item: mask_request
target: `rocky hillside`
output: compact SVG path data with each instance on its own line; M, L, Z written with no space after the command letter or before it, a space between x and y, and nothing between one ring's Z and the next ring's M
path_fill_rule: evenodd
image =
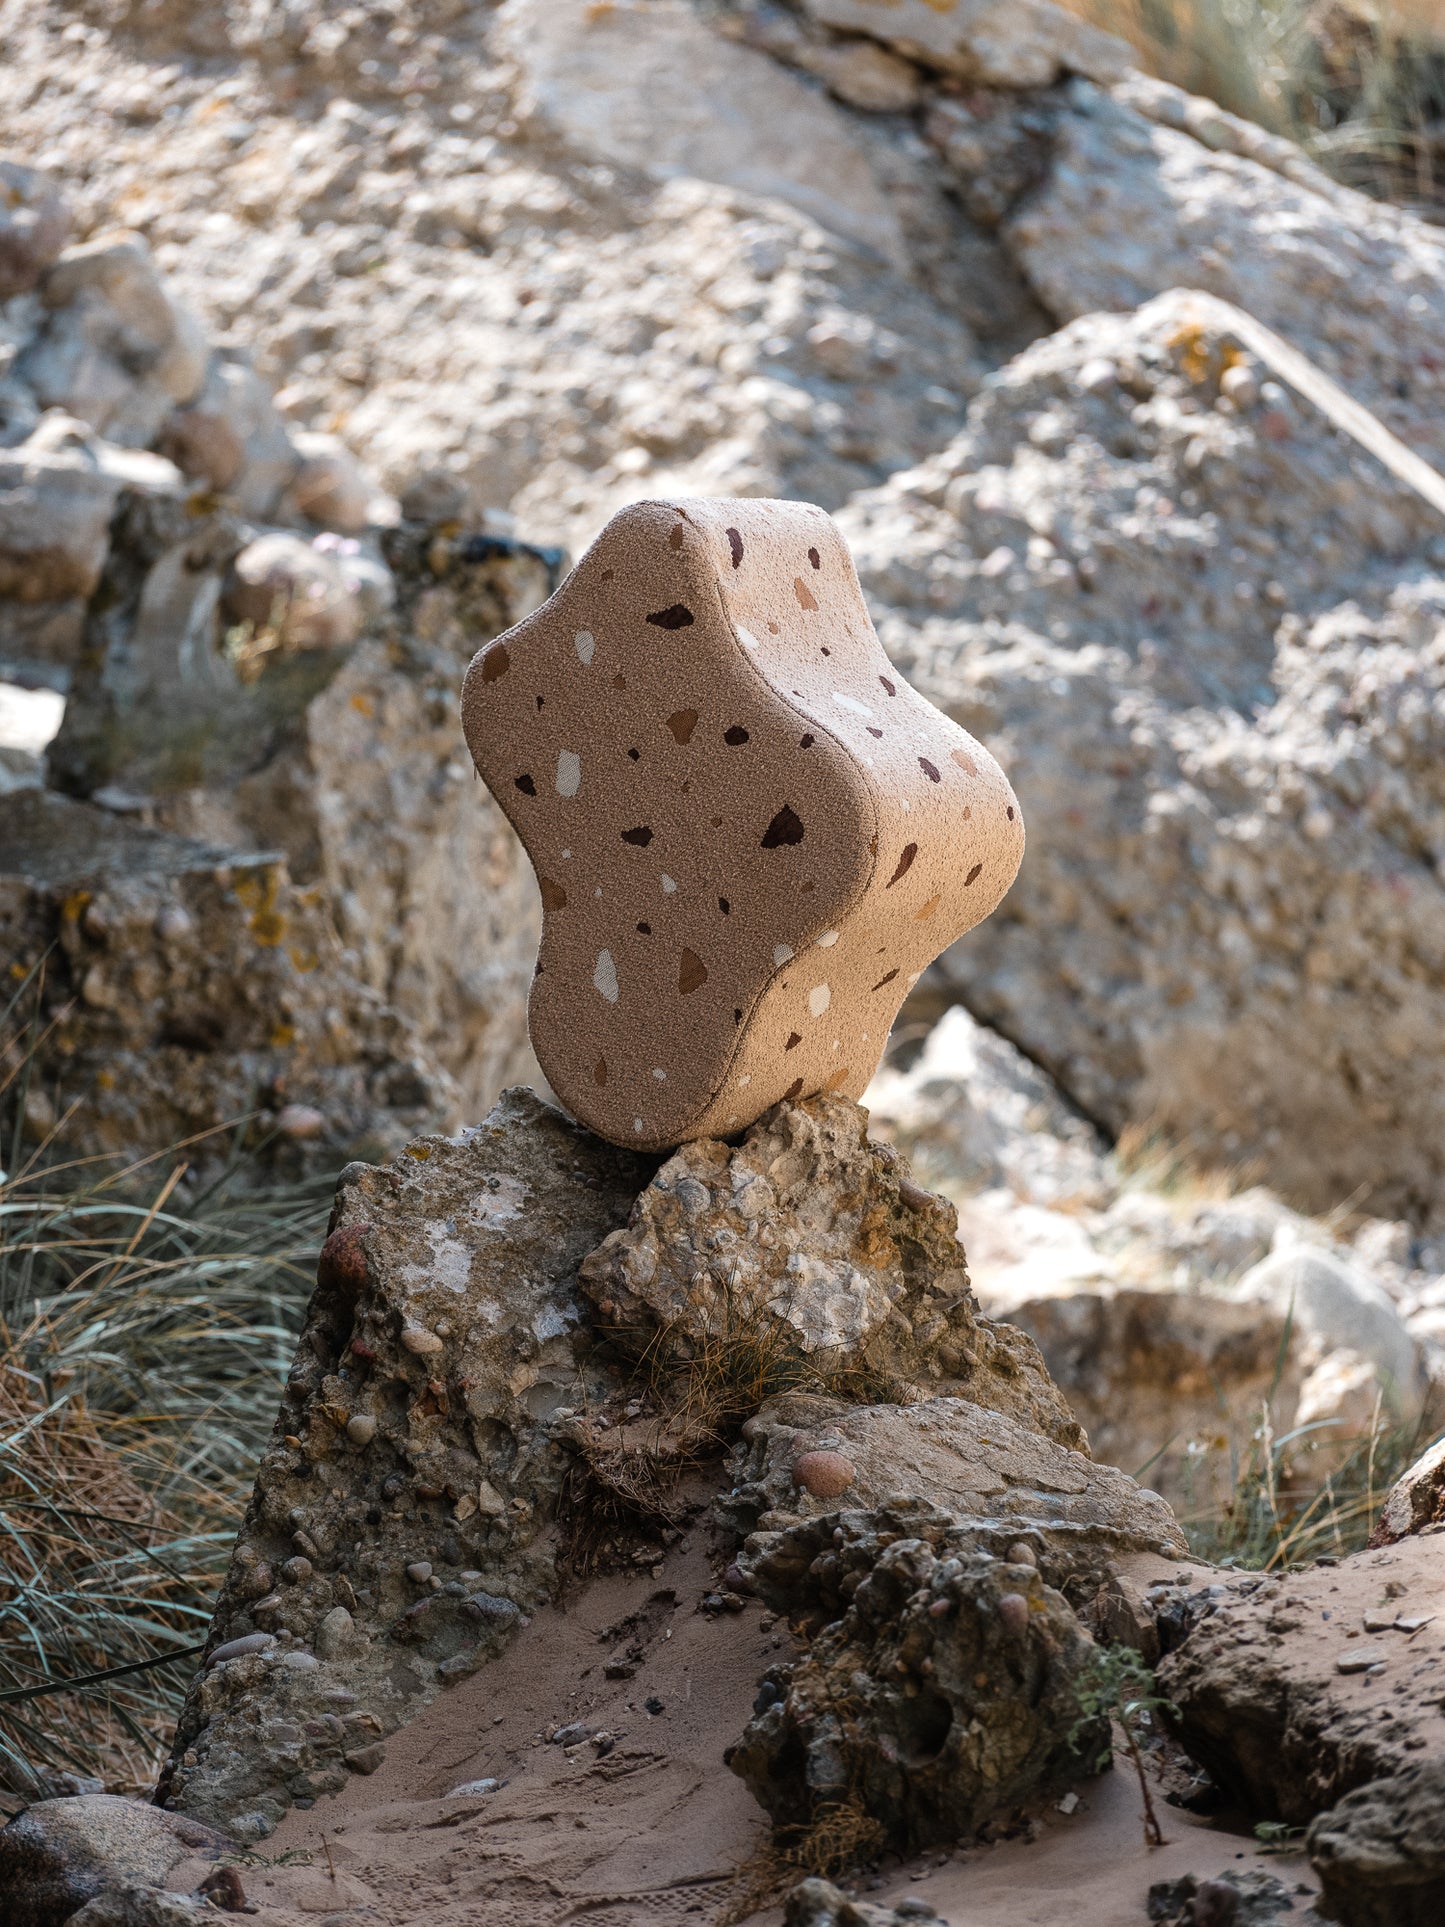
M577 545L619 501L664 490L798 494L842 511L889 648L922 689L1003 750L1026 797L1031 857L1004 913L943 963L950 990L1024 1046L1110 1132L1148 1116L1222 1161L1250 1162L1315 1210L1351 1195L1427 1226L1441 1213L1442 835L1435 777L1444 496L1412 459L1440 457L1436 387L1445 376L1445 254L1437 228L1334 185L1285 141L1134 70L1127 48L1046 4L1010 13L830 0L470 6L451 0L346 8L13 0L0 14L6 141L44 179L11 247L3 435L25 474L86 504L85 538L59 559L12 530L2 654L22 680L68 678L120 489L163 486L152 452L268 529L299 531L311 553L266 547L232 571L223 609L232 624L305 574L308 639L341 643L366 620L316 525L375 552L365 525L406 513ZM98 766L71 717L50 774L75 794L155 795L155 763ZM151 819L226 844L283 844L275 811L242 829L194 803ZM337 873L338 900L358 911L369 983L408 1007L409 966L375 955L373 908ZM1280 341L1179 303L1181 285L1230 302ZM492 1070L462 1080L470 1104L497 1088Z

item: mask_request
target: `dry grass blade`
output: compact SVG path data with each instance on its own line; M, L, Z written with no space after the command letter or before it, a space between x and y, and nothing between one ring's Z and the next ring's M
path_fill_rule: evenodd
M1341 1558L1364 1547L1391 1486L1429 1441L1417 1426L1392 1425L1377 1402L1374 1420L1365 1437L1337 1440L1334 1426L1324 1421L1276 1437L1266 1404L1246 1458L1235 1469L1231 1496L1221 1508L1180 1517L1192 1550L1208 1562L1269 1571L1308 1564L1324 1557Z

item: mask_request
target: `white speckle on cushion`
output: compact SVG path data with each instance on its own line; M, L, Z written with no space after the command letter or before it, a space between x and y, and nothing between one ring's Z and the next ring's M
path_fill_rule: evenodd
M776 966L781 966L793 958L794 954L793 950L786 944L780 944L775 947L774 960Z
M570 859L572 855L571 849L562 849L561 853L562 859Z
M633 1121L633 1127L634 1133L641 1134L644 1128L643 1119L639 1117L635 1117Z
M817 947L829 948L838 942L840 934L839 930L829 930L821 934L816 940Z
M565 799L577 796L581 781L581 760L578 754L570 750L561 750L558 757L555 791Z
M751 1074L744 1074L738 1080L738 1088L743 1088L750 1084L751 1080Z
M872 716L874 712L869 706L841 692L834 692L834 700L837 705L851 712L865 716Z
M617 1002L619 995L619 983L615 962L609 950L603 949L598 955L592 979L595 988L609 1004Z
M595 638L591 631L578 631L574 638L574 645L579 659L584 666L590 666L595 652Z
M660 1081L666 1081L667 1074L665 1069L654 1067L652 1074L654 1078Z
M758 640L747 628L740 624L737 627L737 636L747 648L756 649L760 647Z
M677 885L674 879L664 873L661 877L661 887L665 894L673 894L677 889Z
M831 1002L831 987L825 983L816 986L810 991L808 1001L810 1013L815 1017L819 1017L827 1011Z

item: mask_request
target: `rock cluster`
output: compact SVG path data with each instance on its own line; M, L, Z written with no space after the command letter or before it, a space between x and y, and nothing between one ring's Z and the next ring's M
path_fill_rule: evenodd
M1041 1067L956 1005L939 1020L909 1066L881 1073L867 1092L874 1128L904 1151L921 1179L955 1199L985 1311L1029 1331L1102 1460L1128 1467L1149 1465L1151 1482L1194 1507L1228 1498L1235 1476L1230 1464L1250 1461L1266 1406L1277 1438L1304 1427L1285 1456L1296 1489L1310 1488L1382 1425L1424 1430L1445 1416L1438 1322L1445 1252L1403 1224L1366 1218L1347 1239L1337 1224L1303 1217L1262 1185L1238 1189L1146 1154L1134 1165L1114 1155Z
M124 442L197 358L184 309L220 344L160 441L172 462L252 503L280 422L293 460L320 464L268 499L289 541L357 497L338 463L301 439L337 425L403 502L516 512L541 537L585 535L624 498L685 491L795 494L842 505L891 649L928 694L1008 744L1037 830L1010 916L952 958L951 980L1111 1129L1149 1114L1229 1158L1259 1158L1290 1195L1324 1209L1365 1186L1373 1211L1428 1219L1439 1189L1435 711L1437 516L1226 329L1197 326L1171 288L1205 288L1265 322L1425 456L1439 454L1431 404L1445 352L1445 253L1428 223L1333 185L1289 143L1129 68L1127 52L1055 8L752 4L473 9L437 0L335 22L314 6L195 10L125 3L77 19L45 3L7 32L7 125L73 196L78 266L5 304L16 439L81 363L101 435ZM27 176L6 246L32 281L66 239L51 185ZM281 611L294 634L331 624L329 569L311 537L307 594ZM231 607L259 609L287 552L275 544L233 577ZM140 356L135 393L113 391L116 342ZM1325 1041L1304 1067L1291 1046L1303 1022ZM268 417L251 378L283 385ZM263 345L246 371L237 325Z

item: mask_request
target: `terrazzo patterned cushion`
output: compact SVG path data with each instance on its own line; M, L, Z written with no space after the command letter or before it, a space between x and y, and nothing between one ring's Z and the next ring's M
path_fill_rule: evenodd
M845 543L823 510L794 502L691 499L637 504L614 517L553 598L475 657L463 690L463 725L477 767L517 830L539 875L545 922L529 1009L533 1048L558 1097L589 1127L615 1142L656 1149L741 1129L778 1100L828 1090L859 1097L870 1079L901 1001L930 959L995 908L1017 874L1024 830L1012 789L987 751L904 684L881 651Z

